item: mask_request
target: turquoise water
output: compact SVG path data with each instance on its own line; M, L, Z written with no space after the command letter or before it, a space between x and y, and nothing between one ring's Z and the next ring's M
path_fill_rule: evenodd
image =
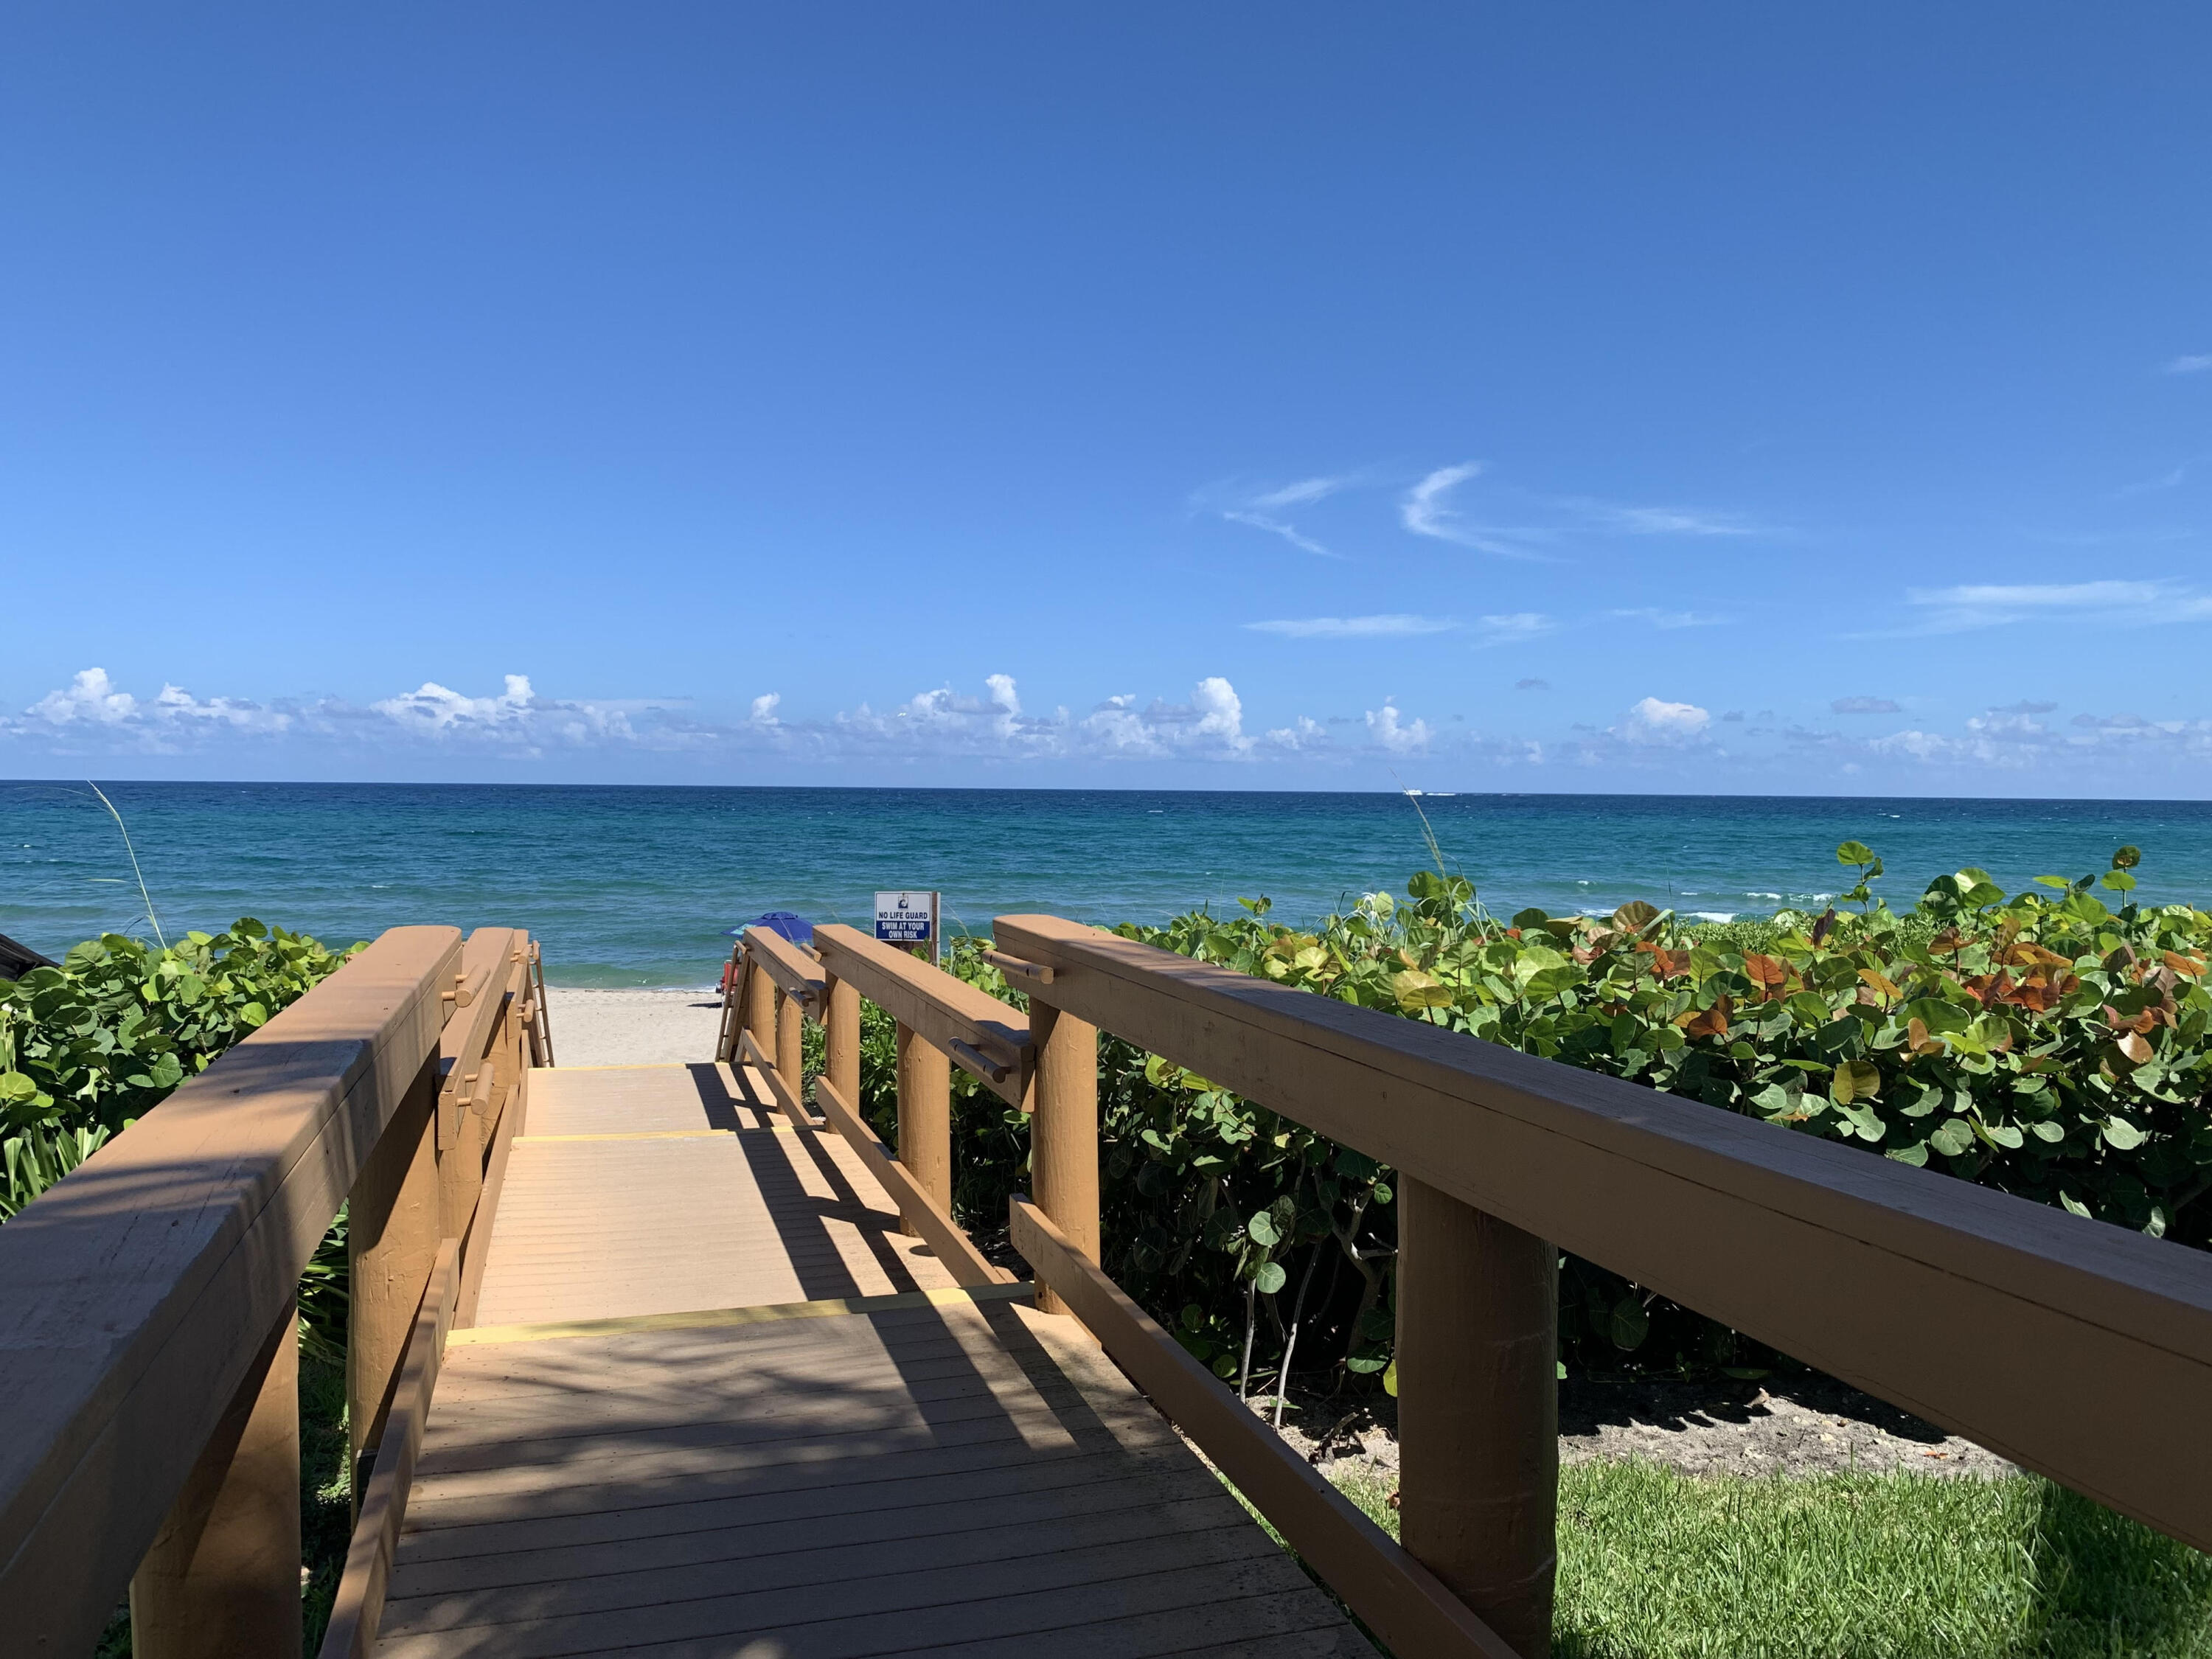
M572 986L696 985L714 981L732 926L771 908L866 926L877 887L939 887L951 920L981 932L997 913L1044 910L1089 921L1156 920L1201 903L1232 910L1237 896L1271 896L1279 918L1311 920L1378 886L1395 890L1430 860L1413 802L1395 793L1349 793L120 783L105 786L128 823L164 927L217 929L243 913L341 944L405 921L526 925L544 940L550 978ZM1492 909L1600 910L1633 897L1713 916L1819 904L1845 884L1832 848L1846 837L1872 844L1893 872L1879 890L1905 902L1935 874L1974 863L2015 890L2039 874L2100 871L2123 842L2142 847L2142 896L2151 902L2212 901L2212 803L1463 795L1421 800L1449 866L1474 880ZM114 823L82 786L0 783L0 931L52 954L105 928L143 933L143 911Z

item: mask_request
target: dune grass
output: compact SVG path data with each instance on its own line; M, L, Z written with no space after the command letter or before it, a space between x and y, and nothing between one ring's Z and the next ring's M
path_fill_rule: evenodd
M2039 1478L1948 1479L1908 1474L1691 1478L1650 1462L1599 1462L1561 1469L1555 1659L2212 1659L2212 1559ZM1395 1481L1351 1476L1339 1484L1395 1537L1398 1519L1386 1502Z

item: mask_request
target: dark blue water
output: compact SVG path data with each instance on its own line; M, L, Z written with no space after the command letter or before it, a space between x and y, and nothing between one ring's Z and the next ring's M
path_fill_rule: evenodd
M216 929L244 913L340 944L405 922L526 925L544 940L550 977L576 986L708 983L728 948L724 930L771 907L865 925L877 887L941 888L951 919L979 932L1000 912L1048 911L1089 921L1158 920L1200 903L1232 910L1237 896L1271 896L1279 917L1310 920L1380 886L1395 891L1431 860L1413 802L1396 793L1348 793L124 783L104 785L127 821L164 927ZM1847 884L1832 849L1847 837L1873 845L1892 872L1878 889L1902 905L1938 873L1976 864L2015 890L2038 874L2100 871L2123 842L2142 847L2140 896L2152 902L2212 901L2212 803L1463 795L1421 799L1449 867L1473 878L1493 911L1607 909L1631 897L1713 916L1820 904ZM116 824L82 786L0 783L0 930L51 953L103 930L148 931Z

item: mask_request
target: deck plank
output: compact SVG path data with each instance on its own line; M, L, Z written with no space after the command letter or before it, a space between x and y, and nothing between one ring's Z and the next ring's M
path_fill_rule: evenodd
M1261 1530L1072 1320L1038 1314L1019 1287L960 1292L939 1262L901 1233L890 1200L842 1141L758 1109L766 1092L727 1067L635 1067L532 1074L527 1135L517 1139L488 1257L478 1325L448 1349L423 1443L376 1651L386 1659L634 1653L738 1659L860 1659L890 1654L1086 1656L1372 1655L1341 1612ZM691 1314L673 1327L566 1323ZM845 1300L921 1291L894 1304Z

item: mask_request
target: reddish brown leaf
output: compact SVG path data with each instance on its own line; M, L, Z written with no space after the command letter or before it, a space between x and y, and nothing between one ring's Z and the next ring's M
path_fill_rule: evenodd
M1674 1023L1690 1037L1704 1036L1723 1037L1727 1035L1732 1010L1729 999L1724 995L1717 998L1711 1007L1702 1011L1692 1010L1676 1017Z
M2170 951L2163 952L2163 961L2166 967L2175 974L2190 978L2201 977L2205 970L2205 963L2202 960Z
M2124 1055L2138 1066L2148 1063L2153 1057L2153 1051L2142 1036L2131 1031L2118 1040L2118 1046Z
M1898 987L1886 976L1875 969L1863 969L1858 971L1858 977L1865 986L1887 1000L1895 1000L1901 994Z

